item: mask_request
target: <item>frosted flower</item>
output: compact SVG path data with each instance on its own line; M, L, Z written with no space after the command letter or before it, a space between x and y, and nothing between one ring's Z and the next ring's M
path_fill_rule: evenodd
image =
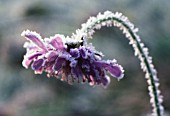
M135 52L135 56L137 56L141 64L141 68L145 73L148 84L148 88L150 97L150 102L153 107L153 116L163 116L164 112L164 108L162 104L163 99L160 94L159 85L159 80L157 76L157 72L152 63L152 57L149 56L148 50L141 41L141 40L137 33L138 29L131 23L127 17L118 12L114 13L110 12L111 11L107 11L102 14L100 13L95 17L91 17L86 23L82 24L82 28L77 30L75 34L74 32L71 37L66 37L58 34L52 37L48 38L42 39L40 35L35 32L32 32L28 30L23 32L22 36L26 37L29 42L25 42L24 46L27 50L26 54L22 63L25 68L27 68L31 65L32 69L34 70L36 74L40 74L44 71L47 72L47 76L50 77L51 75L62 79L60 80L66 81L69 83L73 83L74 81L81 82L87 82L91 85L97 85L102 84L105 88L110 82L110 77L107 75L109 74L119 80L124 76L123 72L123 68L117 64L116 60L108 60L106 61L102 60L102 53L95 50L94 46L90 43L87 43L87 41L90 37L92 40L92 35L103 26L112 27L112 26L117 27L122 31L125 36L129 41L129 43L133 48Z
M116 60L108 60L106 61L102 60L102 54L101 54L95 50L94 49L91 44L87 45L84 45L83 39L79 39L82 41L76 41L68 37L65 38L63 35L58 34L52 37L48 38L42 39L40 35L35 32L34 32L27 30L28 31L24 31L21 35L25 37L29 42L26 42L24 46L27 50L26 54L24 57L23 63L22 63L25 68L28 68L31 64L31 68L35 71L36 74L40 74L44 71L47 72L47 77L54 76L58 78L59 78L63 81L67 81L68 83L72 83L76 81L79 82L87 82L91 85L97 85L101 84L106 87L110 82L110 79L108 75L109 74L119 80L123 77L123 68L119 65L117 64Z

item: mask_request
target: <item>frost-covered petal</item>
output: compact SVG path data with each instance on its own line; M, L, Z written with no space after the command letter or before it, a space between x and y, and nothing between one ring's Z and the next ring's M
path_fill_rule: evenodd
M70 53L72 57L77 58L81 57L80 56L79 50L76 48L74 49L70 49Z
M122 72L121 68L117 65L109 65L109 66L105 68L105 69L109 71L111 75L119 79L121 77L122 73Z
M63 42L61 38L60 37L56 35L56 36L49 38L51 39L50 44L55 48L58 50L63 50L64 48Z
M44 65L44 59L37 59L37 60L33 62L31 66L33 70L37 70L41 69Z
M48 52L45 57L47 58L48 62L52 62L56 60L58 56L58 54L54 52Z
M23 31L21 35L22 36L26 37L27 39L35 44L40 48L46 51L47 50L43 42L42 41L41 36L35 32L34 32L27 30L28 31Z
M119 79L123 78L124 74L123 73L124 71L122 67L115 62L117 61L113 60L112 61L108 60L110 61L95 61L95 65L99 66L99 67L103 68L109 72L112 76L118 79Z
M58 71L59 70L60 70L66 61L66 59L62 57L58 57L55 62L54 66L54 70Z
M81 47L80 50L79 50L82 57L82 58L87 59L88 55L88 51L83 47Z
M22 65L26 68L28 68L34 58L36 58L41 55L43 54L41 52L37 52L35 53L27 53L24 57L24 61L23 59Z
M35 53L29 56L28 59L31 60L43 54L40 52L36 52L38 53Z
M33 60L30 60L26 57L24 55L24 58L22 62L22 65L27 69L28 68L32 61Z

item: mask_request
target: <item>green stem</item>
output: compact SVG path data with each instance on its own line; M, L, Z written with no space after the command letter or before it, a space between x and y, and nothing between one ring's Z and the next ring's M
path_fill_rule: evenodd
M161 116L162 115L161 111L160 107L161 109L161 103L159 101L159 95L158 91L159 91L156 85L157 82L156 81L154 78L155 75L153 71L153 64L152 67L150 62L149 64L149 60L146 55L141 44L136 35L136 33L134 33L132 29L131 29L127 23L120 19L116 17L107 17L109 18L105 18L98 20L97 20L91 24L91 25L86 28L82 28L81 30L86 33L87 33L91 30L94 30L95 29L95 25L100 24L104 23L102 22L111 21L115 21L119 23L126 28L133 39L134 40L140 55L143 57L146 68L146 71L144 72L149 73L149 79L151 82L152 91L151 91L153 95L154 99L154 103L152 105L156 106L154 107L155 109L153 110L157 111L154 113L158 116Z
M146 64L147 70L150 75L150 78L153 91L154 97L156 108L157 116L161 116L161 112L159 106L159 101L158 100L159 96L157 96L158 94L156 89L157 89L156 85L154 84L156 83L154 79L154 74L153 74L151 69L150 64L145 54L144 53L144 52L141 46L140 47L140 43L138 42L136 37L130 28L124 23L120 20L117 20L117 21L127 28L132 37L136 42L136 43L141 55L143 56L145 64ZM112 20L114 20L113 18Z

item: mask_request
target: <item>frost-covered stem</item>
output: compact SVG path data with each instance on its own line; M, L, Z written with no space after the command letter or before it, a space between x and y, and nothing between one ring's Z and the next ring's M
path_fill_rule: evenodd
M87 39L88 38L92 38L92 36L95 31L95 30L99 29L103 26L111 27L112 26L119 27L121 31L122 30L125 35L129 40L130 41L129 44L131 44L134 49L135 53L135 57L136 55L139 59L141 63L141 68L145 73L145 77L147 80L148 84L148 88L150 97L150 101L153 108L153 116L162 116L164 111L164 109L162 105L161 104L163 100L162 101L162 96L160 95L160 91L158 87L159 85L159 80L157 77L157 73L152 63L152 59L148 54L148 50L141 41L139 36L137 34L138 29L134 27L134 25L129 21L127 17L124 16L120 13L113 13L109 11L107 11L103 14L98 13L97 17L92 17L84 24L82 24L82 28L79 31L82 33L86 34ZM76 34L74 35L73 36L77 35ZM77 34L78 35L78 32Z

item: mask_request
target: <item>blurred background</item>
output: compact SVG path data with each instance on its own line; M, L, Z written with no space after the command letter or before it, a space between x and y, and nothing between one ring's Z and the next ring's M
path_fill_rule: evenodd
M112 78L110 84L106 90L101 86L92 87L87 84L79 84L69 85L65 82L62 82L54 77L48 79L45 74L41 75L35 75L31 69L25 70L21 63L26 50L22 47L26 40L20 36L22 31L28 29L33 30L39 33L44 37L48 37L57 33L61 34L70 35L85 22L92 15L94 16L101 12L108 10L115 12L117 11L121 12L131 20L139 29L139 34L142 40L149 49L151 55L159 76L161 85L160 88L164 97L164 104L166 112L170 112L170 65L170 8L170 4L169 0L105 0L47 0L0 0L0 116L145 116L151 112L151 107L149 100L147 85L143 72L141 71L138 59L134 57L132 48L128 45L128 41L117 28L103 28L95 33L94 38L91 42L95 45L97 50L102 51L105 55L104 59L111 59L115 58L125 69L125 78L118 82L116 79Z

